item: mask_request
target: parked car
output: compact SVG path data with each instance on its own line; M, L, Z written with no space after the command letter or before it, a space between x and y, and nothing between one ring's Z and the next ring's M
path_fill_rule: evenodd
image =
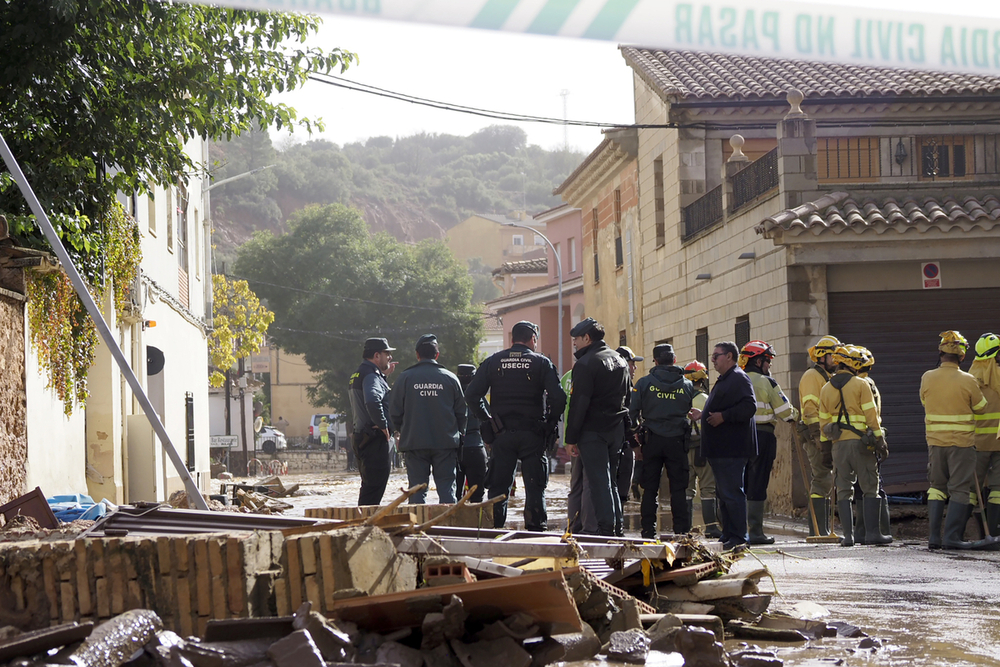
M272 455L278 450L282 450L287 448L287 441L285 435L272 426L266 425L261 427L261 429L256 436L256 445L257 449L262 450L265 454Z
M328 421L327 430L330 436L330 443L332 448L336 448L339 443L347 443L347 431L346 420L341 418L341 415L335 414L313 414L310 419L308 442L317 445L320 441L320 422L323 417L327 417Z

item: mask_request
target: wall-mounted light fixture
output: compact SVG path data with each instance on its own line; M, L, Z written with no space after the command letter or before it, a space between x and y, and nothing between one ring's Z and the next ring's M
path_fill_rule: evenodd
M701 273L696 276L696 280L710 280L712 276L711 277L711 273Z
M905 161L908 155L906 148L901 138L900 138L895 149L894 158L896 163L900 165Z
M738 256L738 259L743 260L750 260L756 258L756 253L753 251L749 251L743 253Z

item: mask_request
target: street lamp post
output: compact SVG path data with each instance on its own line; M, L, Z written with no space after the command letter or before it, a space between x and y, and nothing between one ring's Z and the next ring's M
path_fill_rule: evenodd
M552 251L556 259L558 294L557 330L558 342L558 364L561 364L563 360L563 348L564 344L563 337L563 287L561 257L550 240L543 234L532 227L512 222L509 222L505 225L526 229L541 237Z

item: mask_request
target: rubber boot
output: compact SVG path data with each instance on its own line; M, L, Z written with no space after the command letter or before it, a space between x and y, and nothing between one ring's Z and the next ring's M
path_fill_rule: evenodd
M825 536L829 535L828 499L822 498L811 498L810 500L816 517L816 521L820 536ZM810 519L810 535L816 534L813 530L811 518Z
M853 536L853 520L852 503L850 499L838 500L838 511L841 524L844 535L841 541L841 546L846 547L853 547L855 543Z
M976 539L985 539L986 535L986 532L983 513L977 507L970 504L972 508L972 518L976 527L977 533Z
M927 504L928 510L929 528L928 549L933 550L942 548L942 522L945 510L946 501L942 500L928 500Z
M944 523L943 534L942 547L946 549L952 549L961 550L968 549L972 546L971 542L964 541L963 537L965 526L968 520L969 514L968 510L971 506L967 503L958 503L953 500L949 504Z
M702 499L701 502L702 513L705 526L705 536L716 539L720 538L722 534L716 511L716 499ZM997 505L998 511L1000 511L1000 505Z
M687 498L686 503L688 515L688 521L689 529L694 526L693 509L693 498Z
M764 515L765 501L753 501L747 500L747 520L749 543L753 545L769 544L773 544L775 541L773 537L766 536L763 531L763 519Z
M832 534L831 525L833 514L833 501L829 498L825 498L826 516L826 523L825 528L821 523L820 526L821 531L825 530L827 535Z
M985 508L987 525L990 535L994 537L1000 536L1000 504L988 503Z
M884 535L891 535L890 528L890 522L888 501L887 496L884 491L880 491L880 502L879 527L880 533Z
M872 498L863 498L863 506L864 522L867 530L865 544L870 545L886 545L892 543L893 539L890 535L881 533L880 523L881 505L882 499L878 497Z
M862 493L855 494L855 506L857 510L855 514L854 536L856 545L863 545L867 544L866 516L864 509L865 505L865 500Z

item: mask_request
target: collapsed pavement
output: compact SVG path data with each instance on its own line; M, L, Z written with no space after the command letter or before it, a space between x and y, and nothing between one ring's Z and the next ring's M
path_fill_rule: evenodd
M330 521L160 508L118 508L76 540L38 539L0 545L0 624L9 626L0 633L0 664L87 664L99 652L108 665L248 665L399 664L408 667L537 666L604 655L608 660L640 663L657 659L657 653L681 653L687 665L781 665L775 654L749 645L727 654L722 643L725 636L775 642L800 642L837 634L837 628L821 622L767 613L771 595L758 589L765 570L730 573L735 556L719 554L686 536L655 543L636 539L495 531L478 527L486 507L463 513L461 503L454 506L401 506L402 497L387 507L351 509L352 519Z

